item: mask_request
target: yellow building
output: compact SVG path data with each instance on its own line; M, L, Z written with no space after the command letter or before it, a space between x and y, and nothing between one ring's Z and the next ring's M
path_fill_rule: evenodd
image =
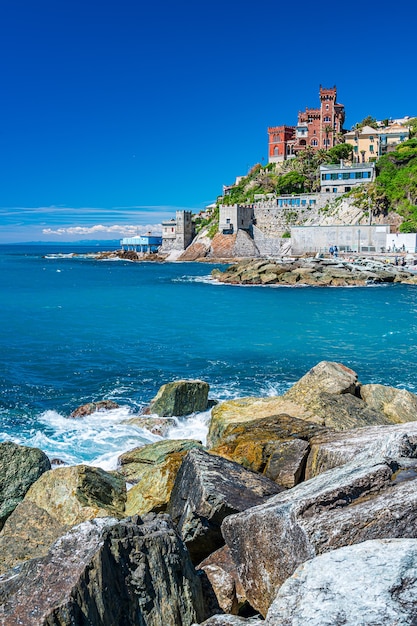
M380 140L379 131L369 126L366 126L360 129L355 129L349 132L344 135L345 142L353 146L353 163L364 163L377 160L380 154Z

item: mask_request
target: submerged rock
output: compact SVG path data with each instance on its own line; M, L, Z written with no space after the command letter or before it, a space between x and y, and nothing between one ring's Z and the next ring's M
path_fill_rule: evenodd
M102 411L116 409L120 406L115 402L108 400L104 400L106 401L90 402L82 405L76 409L70 414L69 418L78 418L87 416L92 414L98 411Z
M47 456L40 449L21 446L11 442L5 442L0 444L0 531L3 527L5 522L16 507L23 499L31 485L45 472L51 469L51 465Z
M207 410L209 386L206 382L199 380L181 380L164 384L159 390L156 396L150 404L149 411L163 417L166 416L183 416L188 415L194 412L199 412Z
M151 626L189 626L204 619L201 585L184 546L175 532L167 516L151 516L145 519L135 518L119 521L107 518L83 523L58 540L43 558L31 560L0 578L0 600L2 607L0 615L4 624L23 624L27 626L72 626L76 624L93 624L97 626L136 626L140 624Z

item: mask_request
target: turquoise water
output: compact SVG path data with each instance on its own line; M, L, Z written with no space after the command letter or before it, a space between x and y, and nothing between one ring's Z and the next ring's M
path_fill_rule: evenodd
M357 288L241 287L220 285L209 280L213 265L192 263L183 264L133 263L118 261L99 261L84 257L72 258L68 252L86 252L81 248L0 246L0 419L0 439L41 447L50 455L72 463L87 462L112 467L119 452L156 438L123 422L148 404L162 383L181 378L201 378L211 385L210 397L220 399L249 395L257 396L282 393L316 363L324 359L342 362L356 371L362 383L376 382L416 391L417 287L400 285ZM71 411L84 402L111 398L121 405L120 410L97 414L85 420L67 420ZM173 435L204 436L207 413L181 422Z

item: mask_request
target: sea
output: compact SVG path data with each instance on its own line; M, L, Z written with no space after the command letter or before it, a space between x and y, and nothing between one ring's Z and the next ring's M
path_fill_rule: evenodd
M361 383L381 383L417 393L417 286L398 285L334 288L223 285L211 279L211 271L220 265L205 263L170 263L97 260L98 245L0 245L0 442L9 441L42 449L50 458L70 464L83 463L113 470L120 453L161 439L127 421L145 409L162 384L179 379L201 379L210 384L209 399L220 401L246 396L268 396L282 394L322 359L340 362L356 371ZM178 418L168 438L194 438L205 442L211 411ZM113 399L120 408L70 420L70 413L83 403Z

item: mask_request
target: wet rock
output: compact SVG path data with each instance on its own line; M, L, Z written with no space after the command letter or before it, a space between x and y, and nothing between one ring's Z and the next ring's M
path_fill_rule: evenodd
M311 626L358 626L386 626L387 624L410 625L414 623L417 610L417 539L385 539L368 541L355 545L340 548L317 557L299 566L293 575L284 582L269 610L265 622L265 626L292 626L304 624Z
M168 433L171 428L177 424L176 420L171 417L145 417L138 416L127 419L122 422L134 425L140 428L147 430L153 434L158 436L165 437Z
M120 521L107 518L83 523L58 540L43 558L31 560L0 578L1 617L4 624L23 624L27 626L72 626L76 624L93 624L97 626L136 626L140 624L151 626L189 626L204 619L201 586L184 547L166 516L151 516L145 519L135 518Z
M90 402L82 405L76 409L70 414L69 418L79 418L87 416L92 414L98 411L103 411L115 409L119 408L118 404L114 402L109 400L104 400L106 401Z
M22 561L44 555L55 540L73 526L90 519L110 516L123 517L126 498L126 489L124 480L101 469L82 465L55 469L44 473L31 487L22 501L8 518L0 535L0 571L4 571Z
M333 469L278 495L271 498L264 504L226 518L222 525L222 532L238 571L239 578L246 592L250 604L265 616L280 587L302 562L331 550L373 539L415 537L417 530L417 491L415 487L417 474L417 459L399 456L404 450L402 441L387 441L384 447L379 444L341 467Z
M392 423L402 423L417 420L417 396L404 389L399 389L387 386L375 384L369 384L360 386L360 393L361 397L369 407L385 414Z
M149 408L150 412L162 416L183 416L188 415L194 412L199 412L207 410L209 386L206 382L199 380L181 380L164 384L159 390L156 396L152 401Z
M272 495L280 492L282 488L270 480L221 457L207 453L202 450L194 449L187 454L178 473L167 510L177 527L179 533L189 550L193 562L198 563L224 544L220 528L222 521L229 515L264 502Z
M51 465L46 455L40 449L22 446L9 442L0 443L0 531L3 527L5 522L16 507L23 499L31 485L45 472L51 469Z

